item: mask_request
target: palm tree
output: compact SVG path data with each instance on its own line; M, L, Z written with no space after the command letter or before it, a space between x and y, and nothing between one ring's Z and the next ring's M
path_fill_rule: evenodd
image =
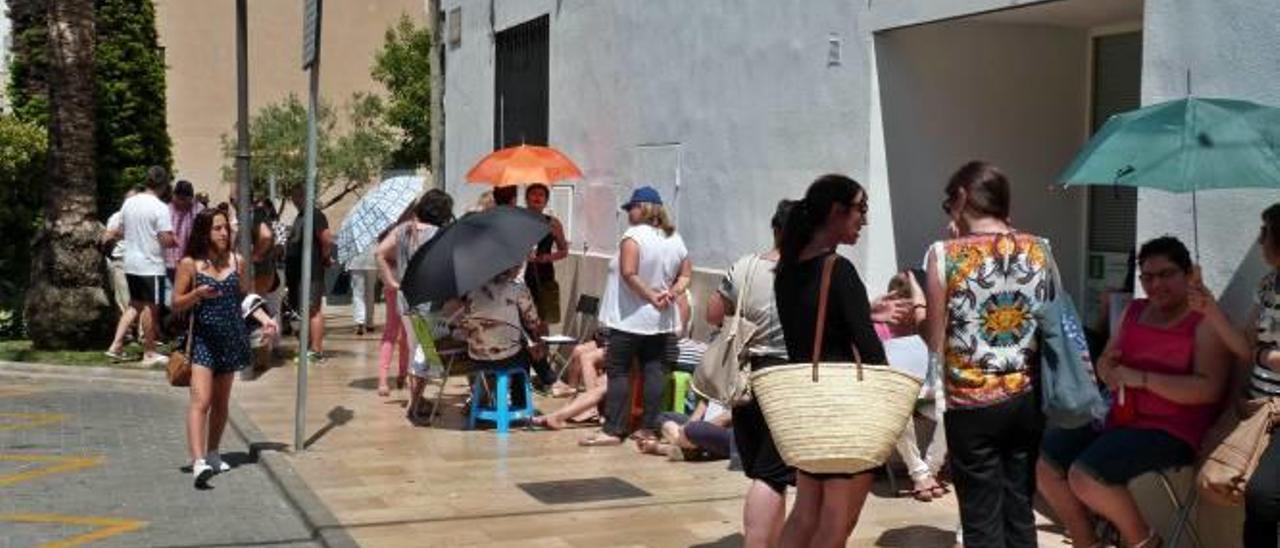
M48 174L43 224L34 241L30 285L26 296L25 311L29 334L35 347L43 349L62 349L102 347L111 336L112 311L104 288L103 257L96 244L102 226L97 218L94 160L94 8L93 0L46 0L49 45L49 123Z

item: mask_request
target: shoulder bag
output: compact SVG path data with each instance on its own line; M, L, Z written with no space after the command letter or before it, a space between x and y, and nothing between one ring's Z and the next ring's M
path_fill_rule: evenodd
M188 313L189 318L184 351L175 350L170 354L167 365L167 378L171 386L178 387L185 387L190 385L191 371L192 366L190 361L195 313L194 309Z
M833 255L826 259L823 268L811 362L780 365L751 372L751 382L753 393L762 410L780 455L787 464L809 473L857 473L881 466L889 456L911 417L921 385L920 379L885 365L863 364L859 350L853 345L855 363L820 362L831 274L836 259Z
M760 327L743 317L745 304L750 295L750 290L760 258L754 254L747 263L745 280L740 282L737 290L734 315L727 319L727 329L723 329L709 344L701 362L695 370L691 386L692 390L703 397L731 407L749 402L752 398L750 387L750 360L746 350Z
M1244 494L1250 479L1263 453L1270 444L1272 429L1280 415L1280 404L1273 398L1260 398L1244 401L1238 410L1234 407L1224 413L1223 422L1232 430L1218 443L1205 445L1213 448L1198 471L1197 482L1201 493L1212 502L1224 506L1241 506L1244 501ZM1218 433L1223 429L1215 428ZM1211 431L1210 438L1216 433Z
M1046 250L1046 267L1050 270L1047 274L1051 276L1048 300L1038 313L1040 350L1041 356L1039 374L1040 378L1041 404L1048 426L1068 429L1081 427L1105 418L1109 407L1098 387L1086 339L1075 307L1069 295L1063 287L1057 265L1047 241L1041 241Z

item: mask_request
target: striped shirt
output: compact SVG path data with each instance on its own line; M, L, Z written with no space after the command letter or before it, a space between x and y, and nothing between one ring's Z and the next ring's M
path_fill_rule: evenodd
M1258 308L1259 312L1256 328L1257 332L1257 344L1260 349L1280 349L1280 272L1272 271L1262 279L1255 297L1255 304ZM1252 370L1249 392L1251 398L1280 396L1280 373L1260 364L1255 364ZM1259 352L1259 357L1265 353Z

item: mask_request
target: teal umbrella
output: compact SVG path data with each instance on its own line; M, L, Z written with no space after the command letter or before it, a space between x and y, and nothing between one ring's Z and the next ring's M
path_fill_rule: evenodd
M1187 97L1112 116L1091 139L1059 178L1062 186L1109 185L1149 188L1182 193L1193 192L1193 222L1198 256L1198 206L1195 193L1200 190L1255 187L1280 188L1280 109L1242 100Z
M1280 109L1240 100L1187 97L1112 116L1093 137L1058 179L1065 186L1090 185L1118 185L1158 189L1174 192L1193 192L1199 190L1252 187L1280 187Z

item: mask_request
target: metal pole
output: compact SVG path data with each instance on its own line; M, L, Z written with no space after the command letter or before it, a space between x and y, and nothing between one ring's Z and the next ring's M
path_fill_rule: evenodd
M315 39L315 56L309 67L309 100L306 168L306 195L303 215L304 223L300 296L299 301L301 322L299 350L299 364L297 372L297 390L295 414L295 433L293 447L295 451L304 451L305 418L307 383L307 373L309 364L311 279L313 271L314 221L316 177L317 135L316 119L318 106L320 63L320 34L322 11L322 0L316 0Z
M431 188L443 189L444 164L443 160L444 120L443 102L444 82L443 66L445 37L441 33L441 14L438 0L426 0L427 19L432 43L432 54L430 60L430 132L430 173Z
M237 214L239 222L238 248L242 257L248 259L252 253L252 241L253 223L250 200L250 164L251 158L249 129L247 27L247 0L236 0L237 101L237 136L236 169L239 208ZM246 276L252 280L254 276L252 260L246 260Z

